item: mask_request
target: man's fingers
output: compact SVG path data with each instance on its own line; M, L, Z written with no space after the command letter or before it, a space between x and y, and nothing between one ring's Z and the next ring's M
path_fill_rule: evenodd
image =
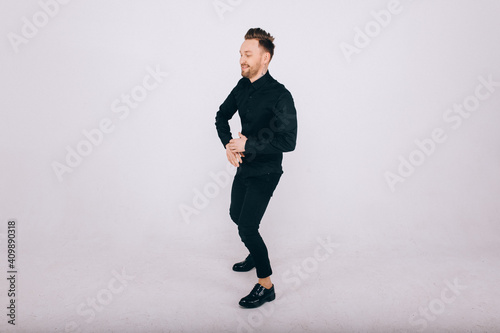
M239 150L237 145L235 144L229 144L228 147L229 150L234 153L238 153Z
M236 161L238 164L241 163L242 163L241 157L240 157L239 153L236 153L235 151L234 156L234 157Z
M233 154L229 151L226 151L227 158L230 163L234 166L235 166L235 162Z
M227 154L228 161L234 166L237 167L239 166L238 159L239 155L238 157L237 154L230 151L228 151Z

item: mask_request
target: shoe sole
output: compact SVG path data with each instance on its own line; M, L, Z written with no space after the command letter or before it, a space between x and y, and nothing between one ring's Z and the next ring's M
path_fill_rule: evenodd
M246 270L242 270L234 269L235 268L231 269L236 272L246 272L250 271L256 267L252 267L252 268Z

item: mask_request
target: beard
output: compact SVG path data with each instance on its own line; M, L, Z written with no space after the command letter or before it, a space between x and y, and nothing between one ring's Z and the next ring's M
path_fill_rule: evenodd
M258 71L259 72L258 68L250 67L248 67L248 68L244 70L242 68L241 75L244 77L250 79L258 75Z

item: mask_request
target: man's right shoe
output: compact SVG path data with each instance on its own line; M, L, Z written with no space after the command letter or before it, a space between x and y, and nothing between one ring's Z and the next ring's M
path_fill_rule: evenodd
M266 302L270 302L274 300L276 296L275 294L274 285L269 289L267 289L263 286L257 283L252 290L250 294L240 300L239 305L245 308L255 308L260 306Z
M251 255L248 255L246 259L244 261L240 262L237 263L233 265L233 271L241 272L245 272L249 271L255 267L255 264L253 259Z

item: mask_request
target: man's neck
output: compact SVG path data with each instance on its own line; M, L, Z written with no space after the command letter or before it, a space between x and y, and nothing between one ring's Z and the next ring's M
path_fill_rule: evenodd
M249 80L251 81L249 82L253 83L262 77L267 73L267 69L263 69L260 73L261 74L259 74Z

